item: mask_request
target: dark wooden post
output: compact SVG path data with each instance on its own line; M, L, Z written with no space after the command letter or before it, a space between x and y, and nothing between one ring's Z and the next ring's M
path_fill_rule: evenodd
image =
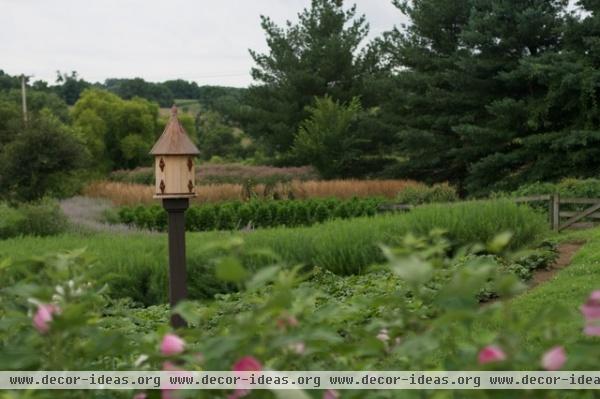
M548 218L549 224L551 229L554 230L554 214L553 216L554 210L554 197L553 195L549 195L548 198L548 204L549 220Z
M552 195L551 200L551 207L552 209L550 213L551 217L551 222L552 230L558 232L560 228L560 197L558 193L556 193Z
M187 280L186 261L185 238L185 217L184 212L189 206L189 198L174 198L172 199L163 199L163 207L168 213L168 235L169 257L169 295L171 308L173 309L179 301L187 298ZM178 315L174 313L171 317L171 323L174 328L185 327L187 323Z

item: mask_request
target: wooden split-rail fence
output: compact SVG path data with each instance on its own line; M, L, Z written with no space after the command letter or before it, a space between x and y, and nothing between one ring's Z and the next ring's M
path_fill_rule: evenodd
M515 198L515 201L520 203L541 202L548 202L549 223L553 231L561 231L567 228L586 228L593 227L600 218L600 198L564 198L557 194L545 195L530 196ZM562 205L568 205L572 207L574 205L585 209L573 210L561 210Z
M600 198L564 198L557 194L541 195L519 197L513 200L518 203L539 203L548 202L547 206L549 217L549 222L551 229L558 232L568 228L586 228L593 227L598 222L600 222ZM413 209L414 205L398 204L387 204L381 206L378 211L383 212L407 210ZM571 209L566 211L565 206ZM574 211L573 208L579 208Z

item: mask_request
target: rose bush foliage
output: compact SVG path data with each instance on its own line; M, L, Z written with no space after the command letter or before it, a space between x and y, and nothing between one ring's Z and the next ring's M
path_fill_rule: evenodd
M180 303L175 310L188 322L188 327L174 332L168 325L169 311L166 306L138 307L126 299L114 300L106 295L107 289L88 278L94 263L88 260L84 251L59 254L21 263L4 260L0 265L0 301L0 369L11 370L417 370L592 370L596 368L600 348L593 336L600 312L597 292L592 293L580 310L551 306L533 319L525 317L506 300L481 305L479 298L482 290L492 291L505 300L520 292L524 287L515 274L509 272L488 254L504 252L510 237L502 234L486 245L473 245L451 253L448 241L438 232L421 239L408 234L397 248L381 247L388 262L372 267L367 274L342 277L318 268L306 273L301 267L276 263L253 274L246 270L236 256L224 256L215 260L216 275L239 288L238 292L216 296L213 301ZM119 391L14 391L6 397L139 397L208 398L219 397L280 398L291 397L292 391L155 391L141 392ZM398 398L398 391L293 391L300 398ZM553 320L568 312L581 312L581 336L560 336L553 327ZM543 331L543 351L533 348L524 341L522 332L532 328ZM401 397L452 397L449 391L403 391ZM502 397L503 392L485 391L460 391L460 397ZM481 330L478 323L489 318L501 318L500 328L493 332ZM557 393L542 390L527 392L527 397L559 397ZM241 242L221 242L225 250Z

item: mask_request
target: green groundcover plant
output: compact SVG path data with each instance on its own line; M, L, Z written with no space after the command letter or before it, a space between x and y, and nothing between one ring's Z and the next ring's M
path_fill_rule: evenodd
M0 262L0 318L0 369L7 370L438 370L590 370L596 369L600 348L592 337L600 335L600 291L593 291L578 311L555 304L549 306L532 320L525 320L508 300L481 307L478 296L484 290L491 290L506 299L522 291L523 286L515 275L506 271L481 253L505 255L510 234L498 235L485 245L469 245L448 256L450 244L442 234L434 233L428 237L418 238L407 234L395 248L381 247L387 261L363 276L340 277L319 268L309 271L275 262L255 273L246 269L231 249L244 243L223 241L219 244L231 254L216 259L216 273L219 278L238 287L239 292L216 297L213 301L183 301L174 310L188 322L188 328L172 331L167 324L169 312L165 306L135 308L127 301L111 299L105 286L96 282L90 273L94 267L83 250L53 255L22 263ZM150 391L146 392L58 391L19 391L3 394L7 398L101 397L172 398L287 398L292 391ZM398 398L399 391L346 391L340 392L311 390L294 392L296 398ZM564 336L554 327L554 319L581 312L579 334ZM476 326L483 320L500 316L504 324L496 331L483 334ZM401 395L408 398L453 397L449 392L404 391ZM524 340L522 332L529 328L535 328L545 332L534 349ZM460 397L486 398L505 397L506 393L490 391L460 391ZM527 391L526 398L563 398L563 392Z

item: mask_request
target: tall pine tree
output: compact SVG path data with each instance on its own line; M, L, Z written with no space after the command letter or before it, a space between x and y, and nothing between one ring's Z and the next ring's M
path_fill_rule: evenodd
M278 26L269 18L262 15L262 27L266 33L269 50L266 54L249 51L256 65L252 70L252 76L257 83L248 88L246 99L246 111L242 117L245 131L265 146L271 155L287 153L291 148L300 124L308 115L306 107L312 104L315 98L327 95L336 100L347 102L362 93L366 76L370 73L376 59L367 55L368 51L362 51L361 46L368 32L368 27L364 15L356 16L356 6L344 9L342 0L312 0L310 8L301 11L297 24L288 21L285 27Z
M544 165L543 158L547 150L541 145L539 134L551 130L550 119L560 116L555 111L551 113L544 111L548 88L540 74L541 70L560 54L565 27L567 0L474 0L468 26L463 33L465 44L470 50L469 55L463 62L464 71L486 83L482 87L487 97L485 103L486 113L482 118L471 123L455 127L463 145L455 154L468 162L471 167L465 185L471 194L485 193L495 189L512 189L520 183L534 179L537 175L531 170L541 167L552 171L552 165Z
M447 180L459 185L471 193L483 192L505 177L510 178L523 167L521 150L525 140L537 132L531 117L539 106L536 100L544 96L545 87L523 77L526 67L533 60L538 60L559 52L564 28L567 0L461 0L449 2L438 0L417 0L410 2L397 0L396 5L409 17L410 23L403 32L395 31L387 34L388 54L398 71L395 97L388 104L388 114L399 128L400 149L406 160L398 172L421 180L436 181Z
M382 106L385 121L396 128L399 150L404 161L388 173L396 176L409 177L431 182L448 180L458 184L466 173L467 164L453 155L453 150L461 145L459 137L454 130L455 126L474 121L481 108L479 100L469 95L464 88L472 83L463 75L459 64L466 52L461 35L469 19L470 1L421 0L407 1L394 0L394 5L411 20L408 25L387 33L384 38L384 47L390 69L397 71L389 90L389 100Z

